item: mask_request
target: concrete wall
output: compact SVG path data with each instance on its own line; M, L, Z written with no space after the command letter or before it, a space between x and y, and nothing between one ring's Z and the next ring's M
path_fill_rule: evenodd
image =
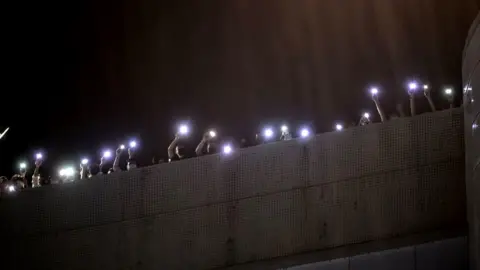
M464 87L468 90L464 92L465 126L466 160L466 182L468 202L468 217L470 228L469 232L471 261L471 269L480 269L480 128L473 128L477 125L480 125L480 34L480 13L471 27L464 52L463 67L463 77Z
M405 247L360 255L328 261L308 264L289 268L285 270L368 270L377 269L400 270L467 270L467 241L466 237L460 237L446 240L432 242L420 245Z
M465 227L465 206L463 116L461 108L391 121L387 123L349 129L343 132L322 134L308 141L295 140L242 149L230 157L210 156L154 166L74 183L28 191L0 203L0 230L7 233L1 244L9 247L9 268L40 269L205 269L220 267L375 240L426 232L439 229L447 230Z

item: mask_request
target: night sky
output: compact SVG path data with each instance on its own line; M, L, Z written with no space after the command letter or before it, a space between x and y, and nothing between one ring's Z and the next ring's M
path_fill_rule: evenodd
M396 102L403 102L407 111L406 78L417 78L428 82L438 93L433 93L439 105L448 106L441 98L440 87L448 83L461 92L461 57L467 32L480 7L480 0L228 0L167 1L153 0L87 0L52 3L11 3L3 9L11 18L4 23L2 60L3 66L0 130L8 126L12 128L0 144L0 175L10 176L21 160L31 161L37 148L46 151L48 167L53 168L65 161L77 163L82 156L99 157L99 151L105 147L114 148L121 142L133 136L141 141L140 165L147 165L153 155L166 158L166 148L173 137L175 124L182 120L190 120L195 129L191 142L192 149L208 126L218 127L220 134L237 138L252 136L264 124L285 120L293 124L312 124L318 132L330 131L335 121L356 122L363 110L375 111L366 88L374 83L382 87L381 101L388 113L393 112ZM427 110L426 100L419 98L416 111Z

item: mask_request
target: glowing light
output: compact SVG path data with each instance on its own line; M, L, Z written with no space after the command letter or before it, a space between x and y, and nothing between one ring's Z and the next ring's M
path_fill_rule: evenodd
M135 148L137 146L137 142L135 141L131 141L129 144L130 148Z
M310 132L309 129L305 128L302 128L300 132L300 136L303 138L309 137L310 136Z
M227 154L231 154L233 150L232 146L229 144L225 145L223 147L223 153L229 155Z
M217 134L216 133L214 130L210 130L212 131L209 131L209 135L211 138L215 138Z
M82 158L81 164L85 165L88 164L89 160L85 158L83 160Z
M271 128L267 128L264 130L264 134L265 138L269 139L273 137L274 133L272 129Z
M369 119L370 119L370 114L367 112L366 111L363 115L364 118Z
M425 84L424 86L423 84L423 89L426 90L430 89L429 88L429 86Z
M415 82L410 82L408 85L408 89L411 91L417 90L418 88L418 84Z
M106 158L110 158L112 155L111 151L107 150L105 152L104 150L103 157Z
M284 125L281 126L281 131L283 132L287 132L288 130L288 126Z
M9 127L7 127L0 135L0 139L4 137L5 134L9 131Z
M26 163L22 162L22 164L21 162L19 166L20 168L21 169L25 169L27 167Z
M67 167L65 172L67 177L73 176L75 172L73 168L69 167L68 169Z
M378 94L379 92L378 88L374 87L373 86L370 90L370 93L374 96Z
M43 158L43 155L41 153L37 153L35 156L37 160L39 160Z
M71 167L66 167L68 168L64 168L60 169L59 174L60 176L65 177L70 177L74 175L75 174L75 170Z
M477 123L473 123L472 126L472 130L476 130L478 128L478 124Z
M125 145L121 144L123 145L120 145L120 149L123 149L121 150L125 149Z
M13 185L9 185L11 186L8 186L8 191L10 192L14 192L15 191L15 187Z
M343 125L339 124L336 124L335 129L338 131L342 131L343 129Z
M179 129L179 133L182 135L187 135L189 132L189 127L187 125L183 124L184 125L180 125Z
M448 88L444 90L444 93L449 96L451 96L453 93L453 89L449 88Z

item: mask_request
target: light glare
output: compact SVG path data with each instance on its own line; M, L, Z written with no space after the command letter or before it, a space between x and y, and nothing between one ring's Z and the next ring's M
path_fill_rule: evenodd
M231 145L228 144L224 146L223 149L223 153L226 154L230 154L233 150Z
M335 124L337 125L335 127L337 131L339 131L343 130L343 125L339 124Z
M418 84L415 82L410 82L408 85L409 90L417 90L418 88Z
M310 132L307 128L303 128L300 133L300 134L302 138L306 138L306 137L310 136Z
M215 138L217 134L216 133L214 130L210 130L212 131L209 131L209 135L211 138Z
M37 153L36 155L36 159L38 160L43 158L43 155L41 153Z
M83 159L82 159L81 163L84 165L88 164L89 160L85 158Z
M131 141L129 144L130 148L135 148L137 145L136 141Z
M179 128L179 132L181 135L185 135L188 134L189 130L188 126L186 125L181 125Z
M110 158L112 154L111 155L111 151L107 150L108 151L104 151L103 156L103 157L108 158Z
M70 167L68 168L66 168L65 171L66 176L69 177L74 175L74 169Z
M125 149L125 145L121 144L123 145L120 145L120 149L123 149L121 150Z
M281 126L281 131L283 132L287 132L288 130L288 126L284 125Z
M363 115L364 118L369 119L370 118L370 114L367 112L366 111Z
M450 88L446 88L448 89L444 89L446 90L444 91L446 95L452 95L453 94L453 90Z
M264 131L264 136L268 139L272 137L274 133L272 129L270 128L266 128Z
M26 167L26 163L20 163L20 166L19 164L20 169L25 169Z
M72 167L68 167L66 168L60 169L59 174L60 176L65 177L69 177L73 176L75 172L73 168Z
M373 95L377 95L379 91L378 88L374 87L373 86L370 90L370 93Z
M1 134L0 132L0 139L4 137L4 135L8 132L9 128L8 126Z

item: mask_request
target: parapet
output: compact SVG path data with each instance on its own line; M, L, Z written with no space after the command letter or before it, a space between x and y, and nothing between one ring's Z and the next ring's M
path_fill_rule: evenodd
M231 156L213 155L142 168L127 172L116 173L74 183L30 190L0 203L1 232L10 232L2 243L11 245L9 257L14 267L28 269L33 265L48 269L123 269L139 267L162 269L209 269L387 238L442 229L465 227L464 137L463 109L453 109L359 127L318 135L307 140L292 140L239 149Z

